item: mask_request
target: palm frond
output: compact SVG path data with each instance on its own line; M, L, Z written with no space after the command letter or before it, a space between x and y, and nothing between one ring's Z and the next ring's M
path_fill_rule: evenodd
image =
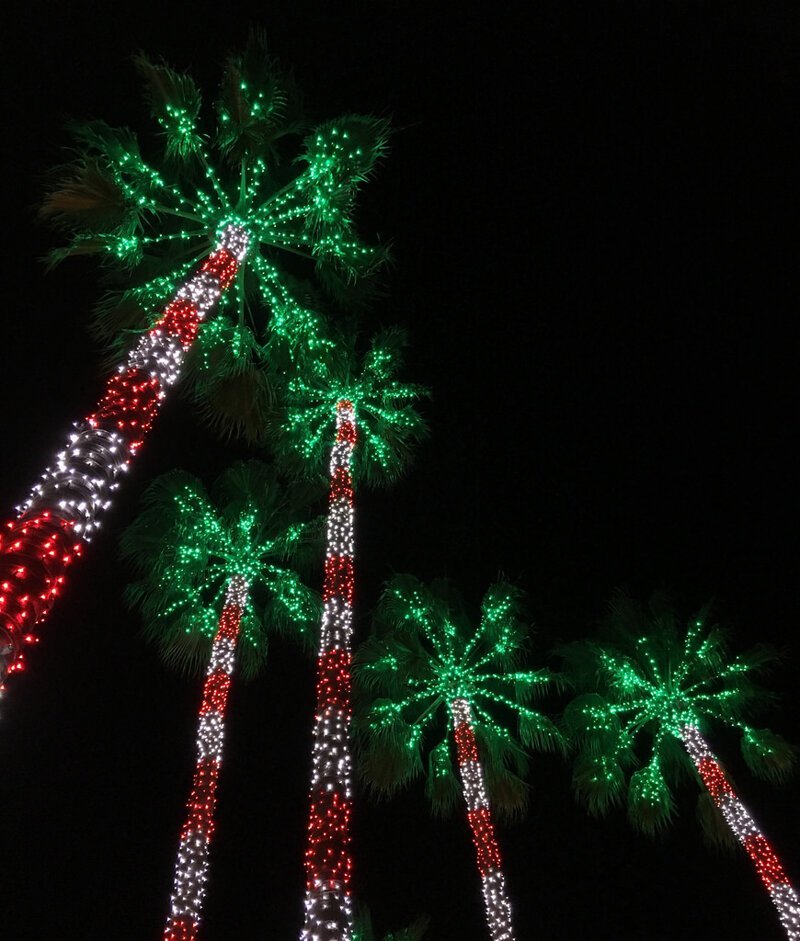
M141 53L134 57L134 63L145 84L145 95L153 116L163 129L166 141L166 156L183 158L202 149L202 138L197 127L201 104L201 94L190 75L177 72L163 62L153 62Z
M736 837L709 793L703 789L698 797L696 808L696 817L703 833L704 842L712 849L728 853L733 851L739 846Z
M458 807L462 797L460 785L454 768L449 740L445 739L429 751L426 781L426 793L435 815L442 817L448 816Z
M768 729L754 729L746 726L741 739L741 750L745 761L752 772L759 777L774 781L783 781L793 773L797 762L797 750L780 735Z
M631 777L628 790L628 818L634 828L649 836L654 836L669 824L675 812L675 801L657 759L653 758L647 766L634 773Z

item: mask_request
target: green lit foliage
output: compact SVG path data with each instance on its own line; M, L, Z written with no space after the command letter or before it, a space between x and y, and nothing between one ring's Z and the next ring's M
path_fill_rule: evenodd
M576 746L573 783L577 798L595 815L605 813L612 805L626 802L631 824L650 836L663 829L675 815L674 787L682 778L697 779L693 764L681 742L683 729L691 724L703 732L710 727L726 727L741 732L741 752L751 771L765 778L780 779L791 770L795 753L778 734L749 725L750 718L769 699L753 678L774 660L774 653L760 645L741 655L730 655L721 629L707 624L708 611L704 609L682 630L675 614L663 600L655 596L646 610L620 592L612 601L605 629L615 642L575 644L563 649L577 688L587 690L569 704L563 720ZM707 836L718 843L729 842L729 833L713 803L703 800L697 811Z
M521 595L517 589L502 580L492 585L483 597L479 626L475 630L464 611L464 604L445 580L426 585L410 575L399 575L387 582L376 611L376 632L356 651L354 677L363 706L358 724L362 775L373 793L388 795L422 775L426 776L426 790L435 813L445 814L456 808L461 793L456 773L450 706L456 698L468 701L488 791L496 812L507 817L524 812L528 790L523 780L529 766L525 747L548 750L562 747L562 739L553 722L530 705L554 681L548 670L527 671L522 664L528 631L520 616Z
M57 171L40 213L67 233L67 244L50 255L51 263L75 255L93 254L103 262L109 291L96 310L95 332L116 362L136 334L156 322L160 309L193 265L210 251L223 227L232 222L251 233L249 253L235 283L221 300L223 327L204 323L187 370L204 375L211 369L214 378L186 386L218 425L254 437L258 422L238 420L231 398L247 417L263 409L269 398L256 376L269 339L277 336L294 345L313 345L321 328L320 318L309 310L291 275L305 266L338 298L347 293L351 281L369 274L386 259L386 249L362 243L354 229L353 214L355 195L385 151L389 126L383 118L348 114L313 128L304 121L295 84L268 54L263 32L254 31L244 51L227 58L212 120L207 120L198 88L190 76L139 55L135 61L160 138L145 149L132 131L95 121L73 125L76 157Z
M127 587L126 601L141 611L147 636L158 644L166 661L198 671L205 667L230 579L239 575L249 582L248 604L242 618L238 655L244 677L253 676L263 665L267 651L267 634L273 631L296 635L309 644L320 612L319 598L303 584L295 569L309 563L315 553L319 523L298 522L307 499L300 491L287 489L264 464L253 461L235 463L218 478L210 496L200 481L186 472L174 471L158 477L145 492L142 512L121 537L122 555L140 572L141 579Z
M428 393L423 387L398 381L395 376L402 365L402 355L406 340L403 332L395 328L377 333L364 356L357 355L355 334L344 335L317 356L308 356L301 360L286 389L287 410L281 438L282 450L285 456L299 458L307 473L317 474L327 467L335 423L337 403L344 400L352 402L355 411L358 442L354 452L353 479L375 485L391 483L401 475L410 461L414 447L426 434L427 428L415 408L415 402Z
M381 941L424 941L428 936L428 931L430 920L427 916L420 916L405 928L395 929L386 933ZM353 936L353 941L377 941L370 911L364 906L360 906L356 912Z

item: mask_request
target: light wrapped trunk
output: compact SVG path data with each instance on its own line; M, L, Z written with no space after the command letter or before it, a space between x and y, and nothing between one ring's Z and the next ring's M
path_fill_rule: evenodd
M93 413L74 425L69 440L35 486L16 518L0 526L0 692L7 674L24 668L23 644L37 641L34 626L46 619L63 587L67 569L80 554L111 504L111 496L150 429L166 392L179 376L186 353L196 337L201 322L232 282L247 250L249 235L243 228L230 224L222 233L216 247L176 293L157 323L140 339L110 379Z
M510 904L502 871L500 853L495 834L490 805L485 787L484 776L472 723L470 704L464 699L456 699L450 705L453 722L460 776L481 879L488 926L492 941L514 941Z
M199 716L197 743L197 759L191 792L187 804L187 815L181 831L170 910L164 933L164 941L195 941L199 927L207 879L209 848L213 834L217 784L222 757L225 715L241 619L247 600L248 584L242 577L236 576L229 583L207 670Z
M800 901L775 852L739 798L713 753L697 728L688 724L682 728L682 741L709 793L729 826L750 857L777 910L786 935L792 941L800 941Z
M323 597L324 607L321 627L317 677L317 702L313 732L312 776L305 869L306 875L305 918L301 941L350 941L353 933L353 917L350 885L352 868L350 824L352 803L352 767L350 737L351 703L351 649L354 564L354 516L351 459L356 439L354 406L348 401L339 401L336 415L336 439L331 453L329 509Z

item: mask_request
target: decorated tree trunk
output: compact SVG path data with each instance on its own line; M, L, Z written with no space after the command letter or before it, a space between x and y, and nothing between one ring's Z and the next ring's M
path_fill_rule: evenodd
M682 741L694 763L703 782L727 823L752 860L758 873L778 911L781 923L790 941L800 941L800 901L775 852L737 795L719 763L697 728L688 724L682 728Z
M167 390L179 376L185 355L197 335L199 325L232 281L246 253L249 237L243 228L230 225L223 231L218 244L195 273L180 287L156 324L140 339L110 379L93 413L75 425L65 448L57 454L54 465L47 469L17 516L0 528L0 691L6 674L23 668L23 644L37 641L34 627L48 616L64 584L66 570L79 555L111 504L111 495L148 433Z
M313 733L313 762L305 869L306 873L305 921L301 941L350 941L354 929L350 885L352 862L350 854L351 780L350 722L351 714L351 647L354 568L353 491L350 467L356 436L354 408L349 401L340 401L337 406L336 439L331 453L330 468L331 475L323 599L324 609L321 627L317 677L317 704Z
M234 577L229 584L211 652L199 715L197 742L197 761L184 824L181 831L170 910L164 934L165 941L192 941L197 937L207 877L209 848L213 834L217 784L222 757L225 713L230 686L241 617L247 601L248 585L242 577Z
M514 937L511 915L511 909L501 868L500 852L495 835L490 806L484 783L484 776L471 719L470 703L463 699L456 699L450 704L462 787L467 807L467 814L476 851L478 868L480 872L488 926L492 941L513 941Z

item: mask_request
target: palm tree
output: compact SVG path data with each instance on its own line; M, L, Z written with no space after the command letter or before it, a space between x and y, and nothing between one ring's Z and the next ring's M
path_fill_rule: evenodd
M427 792L436 813L452 811L459 795L453 768L450 732L454 741L464 797L481 879L491 941L510 941L515 936L491 809L511 816L524 810L527 794L522 778L527 768L526 752L507 726L515 719L522 746L549 749L561 746L561 736L552 722L528 703L553 680L547 670L529 671L519 665L528 630L520 619L521 593L509 584L498 580L483 596L479 626L474 630L460 602L446 582L436 581L427 586L412 576L398 575L387 583L376 612L377 634L358 648L354 678L367 697L361 729L364 747L362 771L369 788L387 796L423 773L423 747L427 745Z
M253 461L235 464L219 477L211 499L197 479L179 470L157 478L145 492L143 512L122 535L123 554L141 571L142 579L128 588L128 599L142 611L147 635L158 643L165 660L191 667L207 666L198 724L196 768L180 839L170 911L164 935L165 941L189 941L197 936L207 876L209 847L213 832L216 790L222 754L226 707L236 658L245 676L252 676L265 664L267 632L276 631L310 636L310 627L319 610L318 600L289 566L307 546L309 524L298 522L297 501L264 465Z
M356 192L385 150L388 123L372 117L346 115L306 131L294 86L267 55L263 33L254 32L244 52L226 60L214 132L203 130L200 93L190 77L139 56L137 62L162 139L164 158L160 165L143 157L135 134L94 121L75 127L77 158L61 172L43 204L42 214L70 233L67 246L52 254L55 261L74 255L95 255L126 289L111 293L101 306L96 331L123 357L90 416L76 424L68 442L33 490L17 518L4 524L0 552L0 676L23 667L23 641L35 639L34 626L48 615L63 585L66 572L110 506L112 494L144 440L168 389L179 377L191 346L191 389L214 423L258 436L269 396L261 367L267 338L278 336L294 346L319 348L319 318L304 306L283 260L301 255L332 291L374 268L386 255L382 249L363 244L355 234L352 213ZM252 314L257 306L269 312L268 324L257 327ZM132 333L140 336L129 349Z
M738 797L724 769L707 744L704 733L715 725L740 731L742 756L753 773L777 780L789 773L795 752L775 732L750 726L746 719L764 695L751 677L766 666L772 655L765 647L756 647L741 655L731 657L720 629L708 626L706 609L691 621L685 632L679 629L677 617L660 599L654 599L647 612L625 595L619 593L611 603L609 628L622 639L618 644L579 644L565 650L579 688L596 690L579 695L566 710L565 721L578 746L574 775L575 793L593 814L603 813L626 797L629 821L638 829L650 835L666 827L675 812L672 788L685 770L702 784L733 835L745 848L777 908L787 937L800 940L800 903L774 851Z
M403 335L395 329L377 335L363 358L356 355L354 338L342 338L324 358L307 360L287 387L287 413L281 442L284 458L300 460L303 472L318 475L327 464L330 477L322 619L317 664L317 700L313 730L312 771L307 847L305 856L306 888L302 941L349 941L354 936L351 891L350 819L352 806L350 736L351 697L350 688L352 617L355 578L354 557L354 483L389 484L400 475L426 428L412 405L424 390L394 379L401 362Z

